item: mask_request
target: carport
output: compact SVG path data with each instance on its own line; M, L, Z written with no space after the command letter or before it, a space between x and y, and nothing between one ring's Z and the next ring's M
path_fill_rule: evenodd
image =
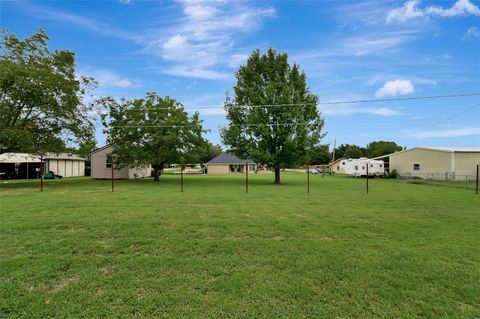
M21 153L5 153L0 155L0 179L34 179L40 177L40 164L41 160L37 157L31 154Z

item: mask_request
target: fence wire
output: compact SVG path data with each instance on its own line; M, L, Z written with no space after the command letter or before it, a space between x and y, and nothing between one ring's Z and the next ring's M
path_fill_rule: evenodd
M413 176L409 173L402 173L397 176L397 180L401 182L413 184L422 184L436 186L441 186L453 188L459 188L475 190L476 186L476 175L469 175L455 174L455 172L438 172L436 173L427 173L423 174L423 177L419 176Z

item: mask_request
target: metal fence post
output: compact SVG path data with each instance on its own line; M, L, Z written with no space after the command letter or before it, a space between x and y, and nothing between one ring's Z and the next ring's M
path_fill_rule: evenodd
M112 192L114 192L114 178L115 180L114 171L114 161L112 156L111 169L111 184Z
M40 170L40 186L41 192L43 192L44 186L44 182L43 178L44 172L44 165L43 154L41 155Z
M310 166L308 162L307 165L307 193L310 194Z
M476 173L476 194L478 194L479 178L479 164L477 164Z
M248 185L249 187L248 182L248 162L246 162L245 165L246 171L245 169L246 179L246 193L248 193Z
M368 195L369 191L369 171L368 166L369 168L369 164L367 161L366 168L366 192Z
M183 183L184 185L183 176L183 165L181 165L181 190L182 194L184 190L184 186Z

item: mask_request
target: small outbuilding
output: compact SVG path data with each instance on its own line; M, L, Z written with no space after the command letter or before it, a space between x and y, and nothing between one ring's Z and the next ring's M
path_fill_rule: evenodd
M56 175L59 175L63 177L74 177L85 176L85 163L87 159L78 156L74 154L68 153L48 153L44 156L45 170L44 168L45 173L52 172Z
M40 178L40 173L41 157L37 155L25 153L5 153L0 155L0 174L2 179L25 179ZM72 177L85 176L85 165L86 159L70 153L48 153L43 156L44 168L44 175L51 171L56 175L59 175L63 177Z
M409 177L417 177L425 179L458 180L474 179L476 174L476 168L480 163L480 147L416 147L386 155L374 159L383 160L390 171L396 170L401 175Z
M206 170L207 174L220 174L241 173L245 173L246 164L248 164L248 168L249 172L254 173L259 171L259 167L254 161L249 159L243 160L234 155L226 153L222 153L206 163Z
M114 151L114 145L109 144L95 150L89 154L91 162L91 179L112 179L112 164L114 169L113 175L115 179L133 179L149 177L151 176L151 166L141 167L125 167L118 169L112 161L111 153Z
M329 163L329 164L331 171L332 172L336 174L345 174L345 161L342 166L342 160L343 162L344 158L340 158L333 161Z

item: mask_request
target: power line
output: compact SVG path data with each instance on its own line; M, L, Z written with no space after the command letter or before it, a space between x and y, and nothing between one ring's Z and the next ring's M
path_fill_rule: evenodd
M353 121L340 121L328 122L335 124L360 124L383 123L395 123L417 121L423 121L421 122L429 121L431 122L441 120L443 119L439 118L433 118L429 119L421 118L415 119L393 120L389 120ZM118 126L111 126L114 128L176 128L191 127L195 127L195 125L146 125L142 126L130 125L122 125ZM252 127L259 126L287 126L306 125L310 125L305 123L252 123L248 124L231 124L227 126L239 127L252 126ZM221 127L221 125L218 126Z
M317 106L326 105L348 104L363 103L369 103L386 102L399 101L422 100L431 99L452 98L463 97L480 96L480 93L461 93L463 94L441 95L431 96L411 97L397 98L377 99L355 100L331 101L322 102L320 101L317 103L294 103L276 104L254 105L238 105L227 107L228 108L244 107L253 108L266 108L270 107L293 106L304 106L319 105ZM224 109L224 106L212 106L210 107L184 107L183 110L199 110L220 109ZM154 108L156 109L144 110L130 109L124 111L133 111L144 112L165 110L169 110L169 108Z
M444 120L441 124L442 124L455 118L476 108L480 106L480 104L477 104L460 112Z

